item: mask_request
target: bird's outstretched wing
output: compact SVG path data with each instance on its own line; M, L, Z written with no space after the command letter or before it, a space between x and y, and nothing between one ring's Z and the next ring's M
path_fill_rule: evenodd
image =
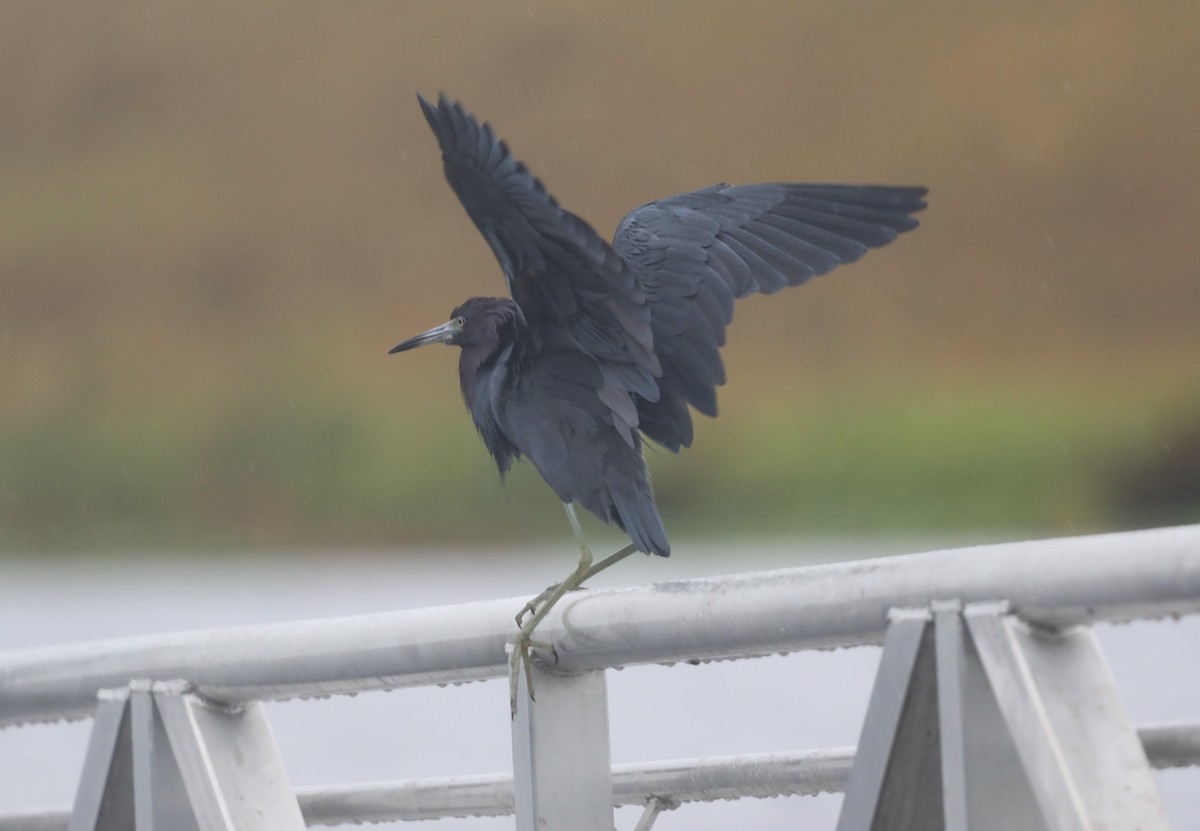
M505 142L498 140L487 123L481 125L465 108L441 95L436 106L419 96L421 107L441 147L446 178L501 264L510 290L539 344L579 349L599 361L608 388L601 395L627 427L637 427L637 415L627 393L635 393L644 400L657 400L660 368L654 352L647 298L632 270L586 222L562 208L522 163L514 159Z
M911 214L925 207L923 187L791 184L719 185L653 202L632 211L620 223L612 246L635 272L650 302L653 341L661 366L660 399L638 401L640 429L647 436L671 450L690 445L694 430L687 404L710 416L716 415L716 387L726 381L719 351L725 340L724 331L732 318L734 300L756 292L772 293L858 259L870 248L884 245L919 224Z

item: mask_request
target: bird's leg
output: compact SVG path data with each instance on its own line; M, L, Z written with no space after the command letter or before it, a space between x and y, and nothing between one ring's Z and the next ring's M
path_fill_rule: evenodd
M553 649L554 646L530 640L532 633L553 607L566 593L580 587L585 580L626 557L636 549L631 544L593 566L593 555L584 537L572 504L563 503L581 552L579 563L574 571L562 582L549 588L524 607L516 619L521 629L514 641L510 664L510 700L512 717L516 715L518 688L518 676L523 664L530 698L534 695L531 667L530 646ZM525 623L521 625L521 619L527 611L534 615Z
M579 581L581 585L597 574L618 562L624 559L637 550L633 544L629 544L610 556L591 566ZM536 612L540 605L556 591L561 584L553 584L527 603L518 613L515 618L517 625L522 627L525 616Z
M514 641L512 654L510 660L510 700L512 717L516 716L518 688L518 675L523 663L526 676L527 688L532 699L534 695L534 689L532 677L530 649L532 632L564 594L579 584L592 563L592 555L585 542L581 547L580 563L568 578L556 586L546 597L542 605L520 629Z
M634 544L628 544L623 548L592 566L583 576L580 581L582 583L587 581L597 574L627 557L638 550Z

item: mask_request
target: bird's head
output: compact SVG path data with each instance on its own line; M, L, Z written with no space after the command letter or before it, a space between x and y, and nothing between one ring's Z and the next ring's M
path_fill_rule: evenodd
M499 345L524 322L518 306L510 298L488 297L476 297L468 300L453 310L447 322L407 339L391 349L388 354L400 353L429 343L441 343L458 346L468 349L482 347L489 350Z

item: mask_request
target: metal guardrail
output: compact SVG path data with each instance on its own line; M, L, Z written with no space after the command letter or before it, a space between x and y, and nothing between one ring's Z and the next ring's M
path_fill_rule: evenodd
M662 794L679 803L789 796L807 796L844 791L854 759L854 747L671 760L666 762L617 764L612 769L614 808L643 805ZM296 798L307 826L318 826L510 815L515 812L513 777L505 773L391 782L370 782L352 785L296 787ZM1200 723L1141 726L1137 730L1151 765L1157 769L1200 765ZM63 831L69 827L69 809L49 809L0 815L0 831Z
M640 664L698 661L883 642L890 609L927 606L931 600L955 598L964 602L1007 600L1021 618L1051 626L1174 616L1200 612L1200 525L1156 530L972 547L931 553L585 592L568 599L539 626L539 636L556 644L558 672L573 673ZM488 679L507 674L506 644L512 640L514 611L526 598L511 598L478 603L331 619L217 629L17 651L0 655L0 725L90 716L98 690L125 686L130 679L172 680L186 678L198 693L225 702L275 700Z
M841 764L847 795L839 829L900 827L901 822L956 828L1001 806L1028 828L1087 828L1098 812L1148 828L1169 828L1149 775L1147 755L1196 763L1197 725L1177 726L1155 736L1177 750L1159 755L1130 726L1086 624L1200 613L1200 525L1148 531L985 546L893 558L580 593L562 602L538 630L556 649L535 665L538 703L523 702L514 725L514 776L509 786L496 779L461 780L454 804L470 815L473 798L501 804L509 787L520 828L610 829L618 794L668 796L650 805L638 828L648 828L657 812L689 792L648 790L663 765L610 771L604 669L622 666L745 657L797 650L885 643L880 670L853 768L845 751L816 751L823 764ZM450 607L99 642L0 654L0 725L97 717L71 829L108 828L113 817L166 827L181 819L167 803L190 806L186 824L203 828L253 828L265 805L277 821L268 827L304 827L296 793L233 762L253 752L263 770L282 771L259 701L486 679L505 674L515 599ZM760 795L735 775L748 764L786 779L811 769L787 754L770 762L743 759L717 768L739 795ZM149 753L175 774L155 779L157 791L177 790L174 802L130 783L150 776ZM40 827L33 815L0 817L0 828ZM328 803L329 791L300 791L307 807ZM1013 814L1014 797L1035 807ZM982 769L986 757L1008 761ZM445 783L425 784L446 796Z

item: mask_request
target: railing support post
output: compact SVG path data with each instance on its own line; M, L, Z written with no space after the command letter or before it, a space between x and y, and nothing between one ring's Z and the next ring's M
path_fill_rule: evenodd
M928 610L901 610L894 612L887 633L856 756L849 778L836 831L882 831L893 828L942 828L943 822L937 705L936 664Z
M101 691L93 731L68 831L188 831L304 831L305 823L260 703L232 706L212 702L189 692L184 682L152 683L132 682L127 690Z
M920 827L953 831L998 831L1009 828L1049 831L1138 828L1144 831L1167 831L1170 825L1137 733L1129 720L1090 628L1036 629L1010 613L1007 603L962 603L934 602L931 610L893 611L837 831L886 831Z
M518 710L512 726L516 828L520 831L552 831L559 828L574 831L612 831L614 824L606 683L603 671L572 676L554 675L533 662L531 669L537 701L531 701L523 674L518 682Z
M964 615L998 706L1047 827L1052 831L1089 831L1093 829L1139 828L1143 831L1169 831L1171 825L1150 770L1146 754L1129 719L1092 630L1077 626L1060 631L1038 631L1011 615L1000 615L986 604L967 606Z
M947 831L1004 831L1015 827L1029 831L1046 831L1046 826L997 704L979 656L962 615L962 603L952 601L933 604L936 645L944 800Z
M68 824L68 831L126 831L135 825L133 755L128 690L100 691L94 718L94 722L74 805Z

